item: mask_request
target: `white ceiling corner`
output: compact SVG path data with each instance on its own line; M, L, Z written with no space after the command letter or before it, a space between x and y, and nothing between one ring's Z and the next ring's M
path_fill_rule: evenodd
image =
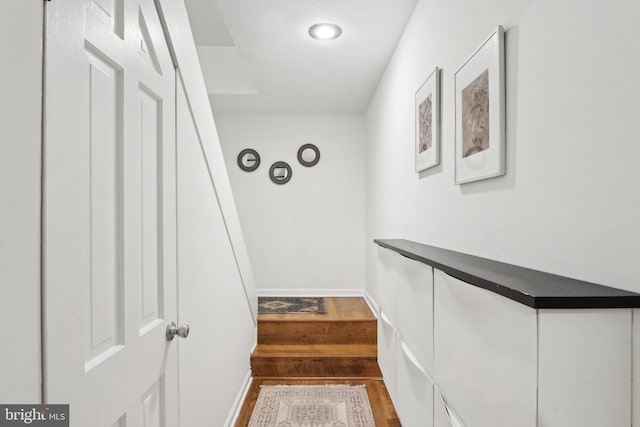
M187 10L192 31L196 45L213 46L233 46L235 45L231 36L228 31L223 18L214 0L185 0L185 5Z
M207 89L209 94L245 95L249 94L254 95L258 95L258 90L248 72L248 65L236 47L232 46L198 46L197 50Z

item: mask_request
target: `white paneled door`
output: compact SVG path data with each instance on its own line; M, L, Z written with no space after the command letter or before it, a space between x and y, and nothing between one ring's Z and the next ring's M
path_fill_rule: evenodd
M45 44L44 211L43 219L44 401L51 404L69 403L72 427L174 427L178 425L177 366L177 342L165 339L167 323L176 319L175 71L153 0L57 0L46 3Z

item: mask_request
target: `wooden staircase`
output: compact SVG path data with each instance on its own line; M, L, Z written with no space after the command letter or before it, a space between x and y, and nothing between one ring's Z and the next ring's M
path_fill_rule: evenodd
M262 386L279 385L325 385L332 384L365 385L376 427L400 427L400 422L392 401L382 379L382 375L377 363L377 321L363 298L325 298L327 314L258 314L258 344L250 357L253 380L240 410L234 427L244 427L248 425Z
M362 298L327 298L326 302L327 314L261 314L258 319L258 344L251 356L252 377L261 379L292 378L356 378L381 379L382 375L377 363L377 321Z

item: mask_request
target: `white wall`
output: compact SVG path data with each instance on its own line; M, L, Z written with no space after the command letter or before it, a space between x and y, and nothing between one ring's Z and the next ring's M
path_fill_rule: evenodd
M0 3L0 53L3 59L0 74L0 321L3 326L0 350L0 403L39 403L41 399L40 282L40 191L42 47L43 0L6 0Z
M634 0L580 2L576 0L494 0L478 2L473 0L420 0L367 111L366 209L367 283L369 292L376 295L374 238L403 238L594 282L640 292L640 251L639 142L637 126L640 109L640 84L636 83L640 72L639 40L635 28L640 18L640 3ZM507 176L460 186L454 185L454 73L498 24L506 27L507 116ZM414 93L436 65L442 68L442 165L419 175L414 172Z
M191 324L192 330L188 340L179 341L180 369L180 421L183 426L215 425L222 426L233 409L235 396L241 391L244 379L250 372L249 357L256 340L256 331L242 286L242 282L234 257L234 253L216 193L215 181L210 174L209 162L201 147L218 141L201 140L191 116L183 86L179 83L177 91L177 128L178 146L177 153L178 185L178 244L179 311L180 321Z
M640 145L638 136L640 55L636 27L640 17L640 3L634 0L580 2L576 0L494 0L478 2L471 0L420 0L366 113L366 289L377 300L376 253L372 238L403 238L580 279L640 292L640 225L639 169ZM454 185L454 73L498 24L506 29L507 145L507 176L460 186ZM414 92L437 65L442 68L442 165L420 174L414 173ZM640 353L634 353L634 373L640 372ZM636 397L633 414L640 413Z
M225 158L259 293L264 294L273 293L304 294L350 294L355 290L361 293L364 286L364 124L362 115L218 115L216 120ZM261 156L261 166L250 174L237 167L237 155L243 148L255 148ZM303 167L297 160L297 149L305 143L312 143L319 147L321 154L320 162L312 168ZM269 166L279 160L288 162L292 168L292 178L286 185L273 184L268 176Z

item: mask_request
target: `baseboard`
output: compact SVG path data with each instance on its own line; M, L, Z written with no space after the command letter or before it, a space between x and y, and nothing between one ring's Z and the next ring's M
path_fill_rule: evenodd
M379 316L380 311L380 307L379 305L366 289L365 288L364 294L364 298L371 310L377 319Z
M258 289L257 292L258 296L265 297L281 297L285 296L296 297L364 297L364 290L360 288L361 289Z
M235 424L240 414L241 409L250 387L252 383L252 379L251 370L249 370L244 380L240 390L235 400L231 411L230 412L224 425L226 427L233 427Z

